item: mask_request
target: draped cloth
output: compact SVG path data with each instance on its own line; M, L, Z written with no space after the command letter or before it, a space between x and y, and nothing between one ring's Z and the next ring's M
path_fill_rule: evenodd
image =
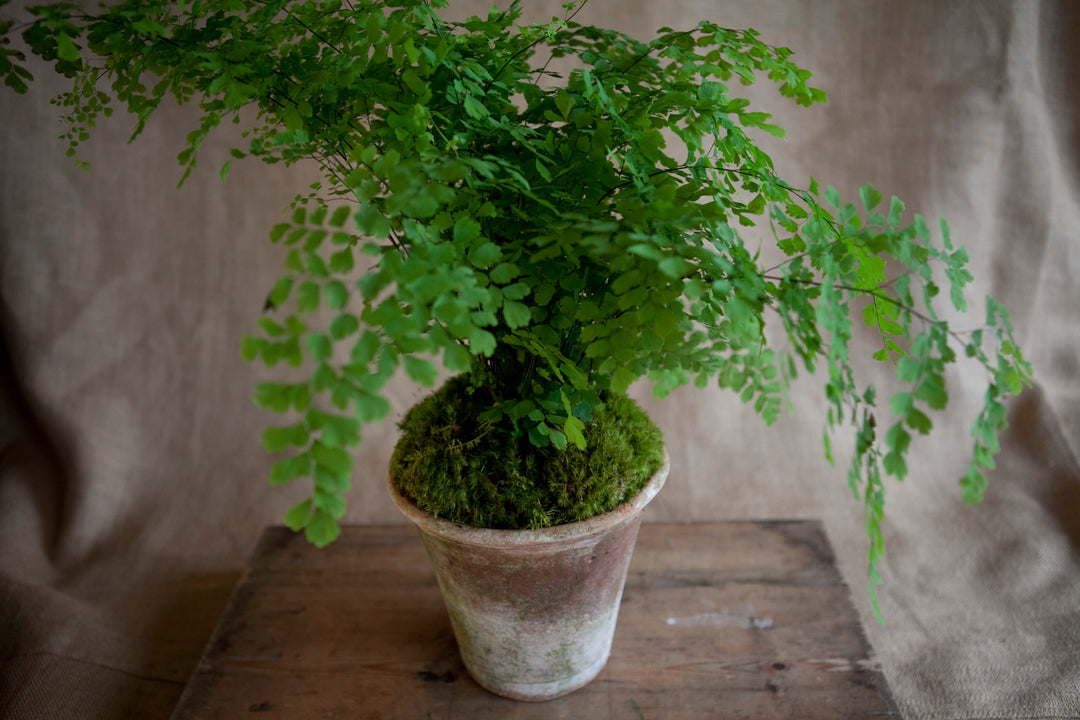
M789 133L767 145L781 171L795 184L814 178L854 200L866 180L930 218L944 216L973 257L972 326L982 323L981 299L987 292L1007 304L1036 375L1036 385L1009 404L1009 422L984 503L968 507L957 485L971 453L970 422L979 405L983 371L962 364L949 375L951 405L931 438L917 438L909 479L888 486L881 608L886 624L876 623L868 607L862 508L847 488L841 463L832 468L821 456L821 377L801 378L790 398L795 411L768 429L735 395L686 388L658 401L644 384L632 390L664 430L674 467L666 488L647 513L647 522L814 517L823 520L874 647L905 718L1080 718L1080 290L1080 5L1070 0L865 0L592 1L578 17L648 39L660 26L685 27L705 17L731 27L755 27L769 44L791 47L831 99L826 107L799 108L762 86L747 90ZM258 432L277 421L249 401L256 381L282 377L239 359L239 338L251 332L286 252L267 241L267 232L293 197L317 177L313 168L236 162L226 183L217 174L237 138L229 128L206 141L196 173L178 191L175 155L198 118L189 108L164 107L133 146L125 144L134 122L121 114L102 121L84 151L88 173L65 159L57 108L48 102L65 84L38 62L29 95L0 94L0 666L0 716L15 718L168 718L261 531L304 495L305 487L270 489ZM346 523L401 523L382 486L396 431L392 420L364 431ZM396 418L423 395L413 384L398 381L390 388ZM557 1L528 1L527 16L537 21L563 14ZM450 1L455 15L486 11L487 2Z

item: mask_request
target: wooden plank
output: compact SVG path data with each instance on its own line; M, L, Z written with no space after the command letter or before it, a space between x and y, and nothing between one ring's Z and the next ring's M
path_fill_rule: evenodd
M568 696L544 703L521 703L490 695L469 678L459 658L439 590L418 537L412 527L349 527L330 548L318 551L283 527L268 528L173 716L175 720L219 720L237 718L459 719L464 720L589 718L671 720L706 718L837 718L900 717L867 642L821 526L813 521L646 524L642 527L626 587L610 661L594 682Z

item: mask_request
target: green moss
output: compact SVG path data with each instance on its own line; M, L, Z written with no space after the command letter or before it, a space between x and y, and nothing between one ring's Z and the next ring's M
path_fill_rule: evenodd
M412 408L400 424L402 434L391 461L391 476L401 491L421 508L437 516L477 527L520 529L545 527L578 521L607 511L632 498L662 464L663 440L658 428L632 398L615 396L595 408L593 418L586 426L587 449L536 448L524 437L516 437L510 427L477 420L487 408L478 394L470 393L468 380L457 376Z

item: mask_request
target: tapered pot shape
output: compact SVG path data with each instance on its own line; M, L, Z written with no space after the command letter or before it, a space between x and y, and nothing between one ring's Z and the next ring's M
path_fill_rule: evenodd
M496 694L520 700L549 700L584 686L600 672L608 659L629 563L644 509L664 484L671 464L665 451L663 465L633 499L604 514L578 522L536 530L503 530L474 528L431 516L401 495L391 480L390 494L401 511L417 526L436 574L466 669L481 686Z

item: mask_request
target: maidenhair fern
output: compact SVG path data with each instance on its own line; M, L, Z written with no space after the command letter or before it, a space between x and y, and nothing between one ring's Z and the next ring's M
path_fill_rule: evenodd
M89 14L66 2L39 7L22 35L31 48L74 82L60 98L72 156L100 115L118 104L137 117L136 136L165 97L198 105L203 115L178 156L186 178L208 133L223 123L240 124L246 143L231 154L272 163L316 160L325 179L301 194L270 238L285 247L285 273L271 290L257 335L242 340L244 358L311 368L303 382L259 384L255 402L294 419L263 434L266 449L287 454L273 466L272 483L311 478L313 495L288 513L287 522L321 546L336 537L362 426L391 412L383 388L398 370L429 387L440 362L491 398L478 417L539 448L585 447L593 408L645 377L660 397L684 383L728 387L772 424L782 410L785 387L800 372L820 371L827 400L825 451L832 459L832 430L850 423L856 430L848 480L865 505L871 580L883 553L884 476L904 479L913 436L932 431L931 413L947 406L946 368L964 355L988 372L984 407L973 423L973 459L962 482L965 499L980 499L1005 421L1005 400L1031 377L1003 306L988 298L984 329L960 334L941 313L941 294L959 314L967 311L968 253L953 244L944 221L936 239L925 219L866 185L857 208L812 179L797 183L781 178L754 136L784 132L736 92L763 77L801 106L825 101L787 49L767 45L753 30L729 30L707 20L687 29L662 28L649 42L574 22L578 4L548 24L520 24L520 4L456 23L438 17L445 0L204 0L193 2L126 0ZM902 388L881 409L874 390L856 379L853 327L862 321L880 338L866 355L894 365ZM0 75L19 93L30 78L19 51L0 45ZM769 266L747 247L745 234L770 235L785 259ZM769 348L763 328L770 317L785 327L787 344Z

